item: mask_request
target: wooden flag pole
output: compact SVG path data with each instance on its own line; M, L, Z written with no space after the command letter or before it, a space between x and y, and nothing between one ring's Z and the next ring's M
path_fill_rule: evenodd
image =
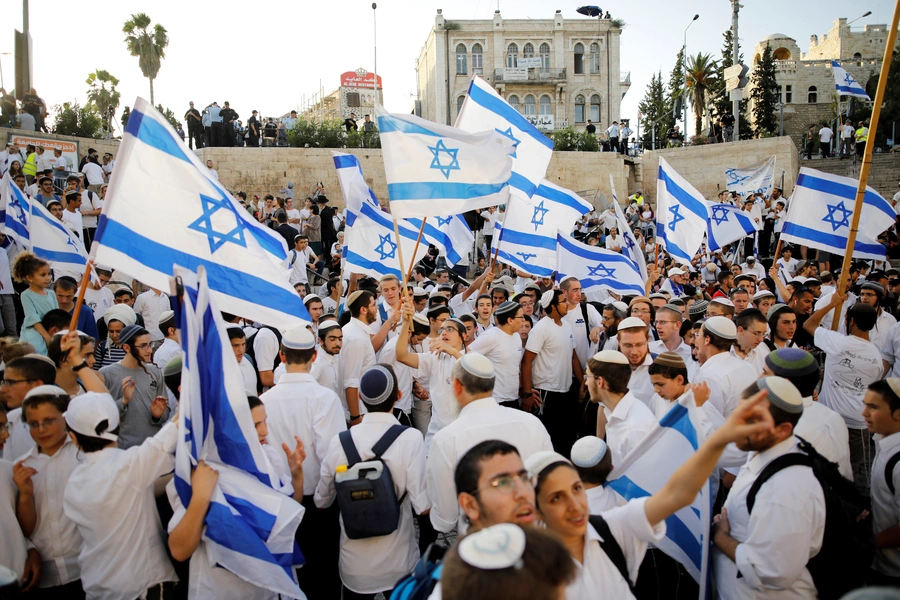
M411 263L408 270L406 271L404 279L402 283L401 290L406 290L407 284L411 277L413 268L415 266L413 262L417 253L422 238L427 217L423 217L414 248L414 251ZM396 228L398 227L395 219L394 223ZM399 233L398 236L399 241Z
M897 37L898 21L900 21L900 0L896 0L892 22L886 42L882 64L869 127L869 136L866 142L858 182L856 198L848 238L847 249L844 255L838 289L838 294L846 294L849 277L849 270L851 265L866 188L880 115L893 56L893 52ZM840 307L835 307L835 313L832 320L832 330L836 332L839 326Z
M86 291L86 288L89 284L93 261L89 259L86 264L85 271L82 279L79 293L75 305L69 327L69 331L76 331L82 305Z

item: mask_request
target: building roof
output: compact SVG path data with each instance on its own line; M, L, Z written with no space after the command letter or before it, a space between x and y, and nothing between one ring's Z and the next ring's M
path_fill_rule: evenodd
M767 36L761 41L764 41L782 39L786 39L796 41L792 38L784 34L779 33L775 33Z

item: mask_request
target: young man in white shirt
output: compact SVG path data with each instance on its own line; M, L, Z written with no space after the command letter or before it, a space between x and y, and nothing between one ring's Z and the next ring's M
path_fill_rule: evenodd
M62 220L69 230L73 232L77 238L83 241L83 220L80 211L82 200L80 193L73 190L66 193L66 200L65 207L62 213Z
M239 369L241 373L245 392L249 396L256 396L258 393L259 376L255 366L246 355L246 335L241 326L236 323L229 323L226 328L226 332L228 336L233 351L237 360Z
M654 393L648 370L653 358L649 349L651 338L649 326L639 317L627 317L618 324L616 334L618 351L627 358L631 372L627 383L629 394L644 404L648 406Z
M755 368L740 358L731 354L730 351L737 338L737 327L728 317L716 316L706 320L695 340L700 367L694 374L694 383L706 382L710 391L710 402L725 418L733 411L739 400L741 392L757 379L758 373Z
M133 307L135 313L140 314L144 320L144 326L150 334L154 347L158 348L162 343L164 338L162 333L159 328L159 324L161 315L170 309L170 303L168 295L154 288L151 288L136 297Z
M548 290L541 296L540 305L545 316L537 323L529 334L521 366L522 376L522 409L528 412L536 412L550 435L555 451L568 456L577 434L577 424L580 416L578 391L583 380L582 366L575 352L573 334L570 325L563 320L568 310L564 292L560 290ZM573 387L573 376L578 385Z
M606 238L605 243L606 249L614 251L621 253L622 249L622 242L623 238L618 235L617 227L612 227L609 234Z
M313 496L319 481L320 468L331 438L347 429L339 400L334 392L319 385L309 372L316 355L315 337L305 328L299 327L284 333L281 344L281 354L286 367L286 373L275 387L261 395L268 417L268 442L276 448L283 444L294 445L295 435L302 442L307 457L303 461L304 482L302 503L308 512L297 531L297 539L307 564L298 572L301 588L311 597L334 597L340 591L337 569L338 533L336 509L320 510L316 507Z
M319 324L318 333L318 352L310 372L320 385L335 392L341 403L344 413L345 421L349 421L349 411L347 407L343 379L341 352L343 341L343 333L337 321L330 317Z
M685 343L680 334L681 325L684 319L680 307L672 304L667 304L656 310L655 321L656 330L659 339L650 342L648 347L651 355L657 355L668 351L678 353L688 366L693 362L691 356L691 347Z
M587 360L599 342L603 330L601 314L589 303L581 304L582 286L579 279L573 276L569 276L562 279L559 283L559 289L565 292L568 307L568 311L564 318L571 326L575 343L575 348L580 364L585 365Z
M154 352L153 361L158 368L163 369L170 360L181 354L182 350L178 330L175 319L175 314L173 310L168 310L160 314L159 321L159 328L164 336L163 344Z
M766 318L759 309L751 308L738 313L734 320L737 332L735 342L730 350L731 354L745 361L753 367L757 377L761 374L765 365L765 359L769 352L768 346L763 343L768 327Z
M477 337L468 351L484 355L494 364L504 366L498 371L496 385L493 391L493 397L499 404L513 408L519 408L519 378L523 347L519 333L524 317L523 310L516 302L508 301L499 305L494 312L494 320L496 325Z
M369 330L369 325L374 322L377 315L377 306L374 295L370 292L362 290L356 290L347 297L344 309L350 312L351 321L342 327L343 337L341 354L343 383L349 416L349 423L351 427L361 422L361 417L364 406L358 401L358 391L360 378L365 371L376 363L376 357ZM400 314L398 310L396 314L399 319Z
M390 472L396 496L400 501L399 520L396 530L385 535L361 539L349 539L342 528L339 568L344 588L344 597L372 597L382 591L388 597L395 583L413 570L419 558L419 550L416 543L412 512L422 514L430 509L431 505L425 486L425 455L422 436L416 429L402 426L392 413L397 402L402 399L394 371L385 365L377 364L365 372L361 378L359 394L367 409L363 422L349 431L331 439L322 463L319 480L315 494L316 505L323 509L333 504L336 497L335 473L338 465L352 466L343 443L351 444L362 461L371 460L376 456L375 448L386 435L397 435L379 457ZM342 512L355 510L351 502L351 506L340 506Z

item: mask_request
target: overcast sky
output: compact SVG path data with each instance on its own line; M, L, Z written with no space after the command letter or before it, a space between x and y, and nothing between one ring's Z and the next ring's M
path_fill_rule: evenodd
M246 3L160 0L153 2L130 0L82 3L58 0L30 0L34 85L49 106L76 99L84 103L87 74L104 68L120 79L121 106L131 105L138 94L149 99L149 85L125 47L122 26L131 14L143 11L168 30L170 41L155 86L155 100L183 116L190 99L202 107L213 100L229 100L244 120L254 108L267 116L277 116L297 107L323 87L326 94L338 87L340 72L374 68L373 12L370 0L316 1L258 0ZM644 0L600 6L627 23L622 36L621 70L631 72L632 86L624 100L621 117L635 119L638 104L653 73L661 69L666 80L682 43L684 29L695 12L701 15L688 32L688 52L720 53L723 32L731 25L731 3L727 0ZM416 94L415 63L439 7L448 20L491 19L498 0L379 0L377 9L378 73L383 77L385 104L391 112L409 112ZM838 17L854 19L870 9L873 14L852 26L890 22L893 2L889 0L745 0L740 23L740 39L748 61L754 43L774 32L790 35L806 52L810 34L825 34ZM567 1L506 0L499 6L505 19L550 19L558 8L567 19L583 18L574 11L581 4ZM21 27L21 1L6 0L0 25L0 53L13 52L13 30ZM13 56L0 56L7 89L14 84Z

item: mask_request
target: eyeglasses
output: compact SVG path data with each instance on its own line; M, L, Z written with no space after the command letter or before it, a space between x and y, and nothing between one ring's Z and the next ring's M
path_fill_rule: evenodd
M758 339L764 339L766 333L765 331L759 332L754 331L750 330L746 330L752 334Z
M488 485L500 492L508 495L513 493L517 482L521 483L526 489L533 489L533 484L525 469L515 474L503 474L496 477L489 481ZM473 493L480 490L475 489Z
M148 348L152 346L152 343L144 343L146 344L141 344L133 346L137 349L142 350Z
M14 385L19 383L37 381L33 379L3 379L1 384L10 387Z
M438 330L438 333L452 333L450 332L458 333L458 329L455 327L451 326L449 327L443 327Z
M35 421L29 422L27 424L32 431L36 431L40 429L48 429L63 419L63 417L56 418L48 419L39 422Z

